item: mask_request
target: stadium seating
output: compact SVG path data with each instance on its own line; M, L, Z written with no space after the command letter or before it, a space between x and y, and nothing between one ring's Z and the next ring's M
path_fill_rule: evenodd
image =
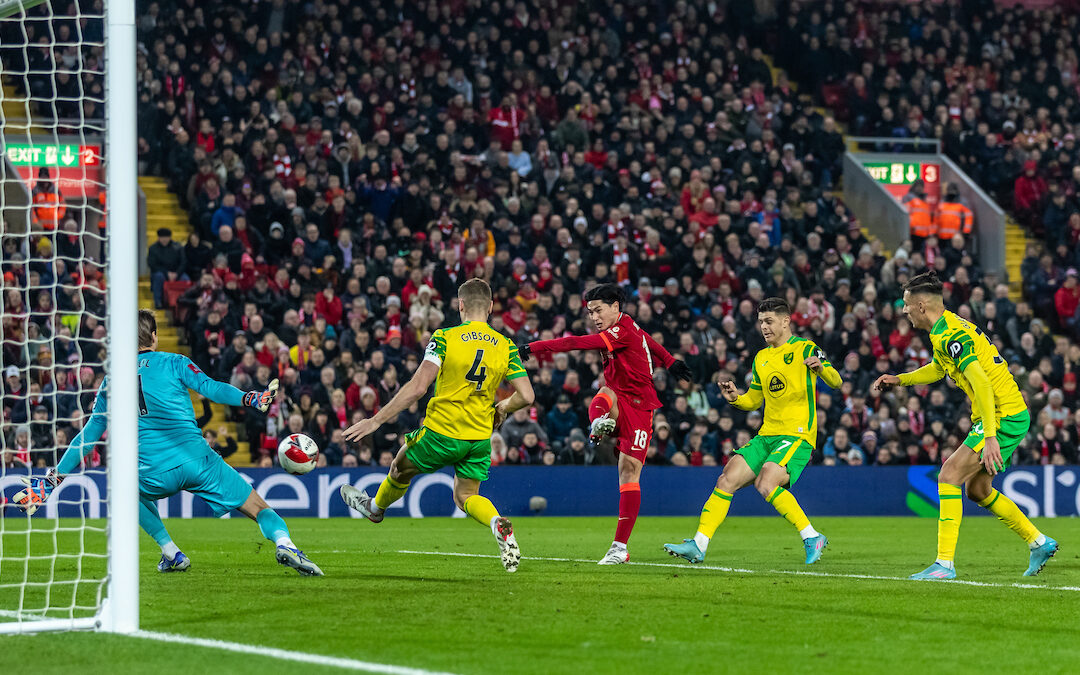
M1077 265L1077 151L1056 105L1075 108L1077 75L1065 54L1042 53L1038 59L988 41L992 30L1011 25L1048 26L1044 50L1061 36L1072 46L1061 11L986 8L976 25L961 6L863 7L852 17L843 3L813 4L788 22L699 1L681 3L673 16L611 15L583 4L554 12L541 4L429 4L365 2L272 5L249 17L228 4L206 10L206 28L172 4L140 26L140 168L167 183L193 237L178 237L184 260L172 271L191 280L166 283L165 300L195 361L217 377L246 384L281 376L285 394L268 418L237 414L254 463L270 463L277 436L299 426L325 446L327 461L384 464L418 413L401 414L394 433L359 449L346 447L336 430L383 405L414 367L432 329L458 320L450 301L462 279L483 275L498 292L492 322L518 342L587 330L578 311L580 291L595 279L625 282L636 319L693 367L699 382L688 392L658 374L663 401L649 462L684 465L721 465L761 422L722 403L718 383L730 379L745 388L751 354L761 346L752 310L768 294L791 298L799 333L816 340L845 376L845 389L822 395L817 464L937 464L962 438L965 398L945 382L905 398L866 398L871 374L926 362L928 341L903 327L897 278L932 266L949 279L949 307L983 325L1012 365L1037 418L1020 462L1076 462L1078 347L1067 337L1076 325L1045 297L1068 285L1066 272ZM842 148L823 126L831 115L857 134L942 136L945 151L1046 243L1045 266L1035 249L1023 264L1026 299L983 285L979 268L963 263L964 250L886 251L862 233L834 191ZM539 402L496 441L497 463L610 463L610 449L589 450L577 436L597 375L596 359L580 354L542 364L534 374ZM1047 181L1043 192L1017 189L1026 158ZM970 39L942 35L955 17ZM240 362L246 348L253 349L264 371ZM332 385L319 381L324 364L334 368ZM554 403L563 392L572 400L568 413ZM328 426L320 426L315 409L330 410ZM944 82L940 91L922 83L921 76ZM206 42L177 38L205 30ZM1016 211L1016 192L1034 199ZM1065 207L1053 205L1056 190L1067 194ZM991 84L984 63L1003 73ZM1043 101L1054 83L1059 99Z

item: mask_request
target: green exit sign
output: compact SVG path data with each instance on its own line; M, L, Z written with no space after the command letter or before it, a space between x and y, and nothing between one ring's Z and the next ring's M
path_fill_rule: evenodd
M904 162L882 163L869 162L863 165L871 177L880 183L892 185L909 185L919 178L921 166L919 163L908 163Z
M15 166L52 167L60 167L71 168L83 166L96 166L101 164L101 151L100 146L86 146L62 144L51 145L10 144L4 147L4 153L9 161Z

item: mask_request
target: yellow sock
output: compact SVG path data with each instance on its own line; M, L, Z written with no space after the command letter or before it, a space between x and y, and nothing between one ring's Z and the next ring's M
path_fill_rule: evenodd
M715 488L701 511L697 532L710 539L714 536L716 530L725 519L729 509L733 495Z
M940 509L938 529L938 544L937 559L944 561L953 561L962 518L963 506L961 487L943 483L938 483L939 493Z
M776 487L770 494L767 501L774 506L778 513L791 523L800 532L809 526L810 522L794 496L788 491L781 487Z
M1030 544L1038 538L1040 532L1011 499L994 489L985 500L978 502L979 506L986 508L1028 543Z
M490 526L491 520L499 516L499 514L496 508L489 499L480 495L472 495L466 499L463 505L463 509L465 513L478 522L486 526Z
M385 510L392 504L403 496L409 487L409 483L401 483L392 479L388 475L381 484L376 494L374 501L376 506L381 510Z

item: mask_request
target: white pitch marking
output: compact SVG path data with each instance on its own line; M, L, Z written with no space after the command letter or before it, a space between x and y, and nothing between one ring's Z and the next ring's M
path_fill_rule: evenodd
M663 563L653 562L628 562L629 565L684 569L689 570L709 570L745 574L768 574L875 580L898 581L913 581L906 577L899 577L789 570L758 570L698 564ZM934 583L946 583L982 587L1034 589L1075 592L1080 592L1080 586L1046 586L1034 584L1013 583L1009 584L953 579L955 580L934 580ZM399 550L400 554L487 558L500 558L496 555L453 552ZM521 560L528 560L550 562L567 562L596 564L594 560L586 559L523 556Z
M275 659L357 671L390 675L452 675L441 671L433 671L417 668L368 662L346 658L299 652L275 648L173 634L144 631L137 631L131 636L163 642L176 643L266 657Z

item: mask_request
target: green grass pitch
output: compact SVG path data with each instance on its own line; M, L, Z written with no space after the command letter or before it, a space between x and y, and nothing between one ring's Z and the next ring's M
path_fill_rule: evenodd
M1080 544L1080 521L1040 519L1036 524L1063 543L1063 551L1034 579L1020 578L1027 562L1026 547L997 520L974 516L963 521L957 559L960 579L985 585L855 578L843 575L905 577L932 562L937 523L918 518L819 518L814 524L831 539L822 562L806 569L800 539L780 518L732 518L721 527L704 566L677 565L660 547L693 533L694 518L641 518L631 541L632 566L600 567L592 563L608 549L615 518L519 518L514 525L525 557L516 575L503 572L488 530L467 519L392 519L376 526L361 520L290 519L292 536L326 572L325 578L303 578L277 564L254 524L244 519L167 521L170 532L194 564L188 573L163 575L154 571L159 551L147 537L141 537L141 626L148 630L454 673L856 672L874 668L887 672L986 672L1069 672L1080 660L1075 631L1080 622ZM313 673L344 671L211 649L90 633L58 633L0 638L0 663L24 666L34 673L144 673L148 672ZM15 555L26 540L12 518L3 537L5 556ZM76 541L63 537L58 545L64 551ZM7 590L0 598L6 609L12 599ZM0 569L10 582L10 565ZM438 552L427 556L399 551ZM806 571L834 576L797 575ZM62 560L56 578L66 574ZM751 572L707 568L734 567Z

